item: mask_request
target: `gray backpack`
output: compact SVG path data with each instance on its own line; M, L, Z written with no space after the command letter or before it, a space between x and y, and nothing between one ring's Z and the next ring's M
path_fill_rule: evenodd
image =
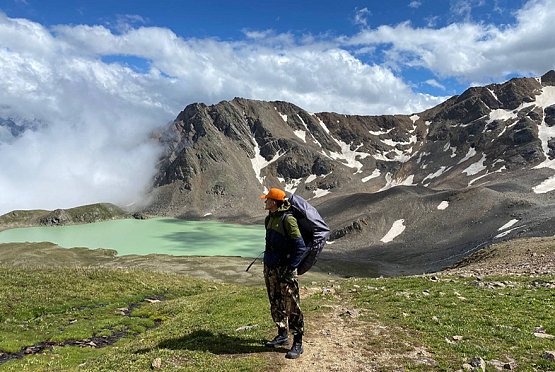
M297 274L301 275L308 271L316 262L320 253L324 247L330 232L329 228L316 209L300 196L293 194L288 199L291 205L290 211L284 214L281 220L281 232L285 231L284 225L285 219L288 215L292 215L296 218L304 243L308 249L297 270Z

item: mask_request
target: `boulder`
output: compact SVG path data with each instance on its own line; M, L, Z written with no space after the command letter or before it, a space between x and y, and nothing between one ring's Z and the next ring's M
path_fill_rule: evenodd
M485 372L486 368L486 362L480 357L475 357L470 361L470 365L474 368L471 370L476 371L480 371Z
M71 217L65 210L61 209L57 209L45 216L40 219L39 223L44 226L50 226L65 225L69 224L73 222Z
M555 351L546 351L542 354L542 358L543 358L551 362L555 362Z

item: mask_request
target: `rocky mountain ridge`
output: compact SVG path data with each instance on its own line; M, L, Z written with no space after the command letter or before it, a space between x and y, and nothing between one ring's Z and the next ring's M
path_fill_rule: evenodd
M89 205L66 209L57 209L52 211L44 210L15 210L0 216L0 231L12 228L40 226L57 226L78 224L99 222L107 220L131 218L141 218L140 214L132 215L115 205L108 203L98 203Z
M254 101L240 98L210 106L198 103L187 106L165 132L156 138L167 148L153 186L154 201L146 212L192 219L213 218L245 223L260 223L264 212L258 196L271 187L279 187L303 197L316 206L334 231L332 235L335 239L326 254L341 260L366 261L386 273L415 273L447 266L471 252L494 241L517 234L528 236L554 235L550 223L554 211L549 191L555 188L555 71L551 71L539 78L515 78L505 83L471 88L433 108L413 115L363 116L332 113L310 113L290 103Z

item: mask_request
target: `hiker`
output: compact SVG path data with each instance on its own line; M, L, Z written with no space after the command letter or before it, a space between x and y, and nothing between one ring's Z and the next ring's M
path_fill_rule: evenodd
M269 213L265 220L266 232L266 246L264 254L264 276L271 308L271 315L278 329L278 334L273 340L266 343L266 347L275 347L289 344L288 329L293 335L293 344L290 350L285 356L289 359L297 359L303 352L302 340L304 324L300 303L299 287L297 279L297 269L307 250L299 229L296 218L289 214L283 224L284 231L282 235L282 216L290 209L290 204L285 198L285 192L273 187L267 194L260 197L265 200L265 208Z

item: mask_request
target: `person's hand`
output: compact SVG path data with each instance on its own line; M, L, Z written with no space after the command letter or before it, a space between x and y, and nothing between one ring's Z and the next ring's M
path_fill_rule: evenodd
M297 269L295 268L287 267L284 273L283 277L287 280L293 280L297 275Z

